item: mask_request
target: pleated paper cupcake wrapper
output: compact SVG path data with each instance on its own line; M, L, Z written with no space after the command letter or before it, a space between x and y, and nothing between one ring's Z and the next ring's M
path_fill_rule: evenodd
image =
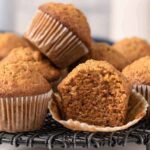
M138 92L144 97L145 97L145 98L150 106L150 87L150 86L146 85L134 85L133 88ZM146 118L150 118L150 107L149 105L146 116Z
M52 92L52 90L47 93L39 95L34 96L16 97L4 98L0 98L0 115L1 113L0 122L0 131L13 132L18 132L31 131L39 129L42 127L44 120L46 116L48 107L48 103L51 98Z
M56 102L54 98L49 104L49 109L52 115L53 119L60 123L61 124L65 127L72 130L82 131L97 132L112 132L126 129L134 125L142 119L146 114L147 109L148 105L147 101L145 99L142 95L138 93L134 90L133 89L131 96L130 95L129 105L129 109L127 115L127 122L125 125L121 126L111 127L107 127L91 125L70 119L68 120L62 120L58 107L58 106ZM57 95L55 95L55 98L59 99L60 97Z
M41 50L41 52L47 56L57 67L64 68L77 60L84 55L88 53L89 50L88 49L82 41L72 32L60 22L56 20L56 19L45 13L39 10L36 14L31 23L26 33L25 32L25 37L37 47Z

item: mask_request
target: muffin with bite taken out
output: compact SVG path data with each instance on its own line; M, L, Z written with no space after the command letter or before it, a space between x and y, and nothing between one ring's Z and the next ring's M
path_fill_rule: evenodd
M126 117L128 106L128 101L130 93L130 88L131 90L130 84L125 77L110 64L104 61L89 60L84 63L79 65L71 72L68 75L58 86L58 90L62 100L58 102L61 111L65 120L71 119L90 124L90 125L107 126L119 126L124 125L126 121Z

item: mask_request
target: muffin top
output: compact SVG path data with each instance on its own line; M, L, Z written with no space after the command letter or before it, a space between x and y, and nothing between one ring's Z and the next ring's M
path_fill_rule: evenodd
M6 64L4 63L0 64L0 97L5 97L24 96L30 96L42 94L48 92L51 88L51 86L46 79L44 79L42 75L39 73L33 70L28 64L24 62L19 62L21 63L13 64Z
M54 67L52 65L40 52L29 47L23 48L25 47L20 47L13 49L9 54L9 55L2 60L1 63L15 64L19 64L23 62L24 62L30 65L31 68L32 66L32 69L38 72L45 77L48 81L52 81L60 77L60 71Z
M41 5L39 8L39 10L48 14L59 21L65 26L69 28L72 32L78 36L83 43L85 43L86 46L90 48L91 44L91 37L90 28L88 24L87 20L83 13L72 5L71 4L53 3L48 3Z
M116 51L115 51L113 47L105 43L99 43L93 42L92 44L92 48L88 57L91 59L98 60L104 60L108 62L118 69L118 70L122 70L126 65L128 65L129 62L127 61L123 55Z
M123 69L123 73L128 79L129 80L130 80L132 84L136 84L139 85L141 84L150 85L150 56L145 56L147 57L143 57L138 60L134 61L134 62Z
M23 37L19 37L18 35L11 33L0 33L0 59L2 59L7 56L10 51L14 48L22 46L24 47L29 46L27 42Z
M150 46L145 40L135 37L131 38L127 38L120 41L119 41L113 45L114 49L120 53L131 63L135 60L145 56L150 55Z

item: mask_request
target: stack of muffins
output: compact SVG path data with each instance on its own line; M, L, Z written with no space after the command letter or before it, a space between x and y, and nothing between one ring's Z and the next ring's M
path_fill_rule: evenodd
M136 92L132 90L132 83L149 85L150 82L148 78L150 73L147 68L150 60L150 46L146 41L138 38L125 39L116 43L112 46L105 43L97 43L91 40L90 28L86 18L82 12L70 4L52 3L46 3L39 7L28 28L23 37L17 35L12 33L0 33L0 60L0 108L1 112L0 125L0 131L15 132L30 131L39 129L42 127L47 111L48 105L53 118L68 128L73 130L96 131L112 131L124 129L136 123L145 116L148 105L144 98ZM144 56L147 56L132 64L133 61ZM145 63L143 72L142 65L143 60ZM137 71L135 65L139 65ZM123 70L123 73L119 72Z

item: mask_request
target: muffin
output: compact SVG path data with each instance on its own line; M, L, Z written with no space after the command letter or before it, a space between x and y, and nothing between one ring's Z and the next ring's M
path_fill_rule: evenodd
M109 126L111 127L124 125L126 121L126 117L128 106L128 100L130 93L130 85L124 76L118 71L110 64L104 61L89 60L84 63L79 65L70 73L68 75L58 86L58 90L62 100L58 102L64 119L66 120L71 119L75 120L92 125L105 126Z
M20 64L0 64L0 85L1 83L0 92L0 97L24 96L28 96L37 95L48 92L51 88L50 84L46 81L41 74L35 71L31 68L30 68L28 64L24 62L20 62Z
M46 116L48 103L51 96L52 91L51 90L51 86L46 79L44 79L42 75L39 73L33 70L28 64L29 63L21 62L17 64L0 64L0 82L1 86L0 87L0 108L1 112L0 123L0 131L15 132L20 132L36 130L41 128L43 124L45 116Z
M88 53L91 45L91 40L90 29L87 21L86 18L83 13L72 5L71 4L51 3L47 3L40 6L29 27L25 34L25 38L27 39L40 50L44 54L50 59L52 63L54 63L57 67L61 68L65 68L83 56Z
M145 84L146 85L150 85L150 56L146 56L144 57L143 57L135 61L131 64L124 68L122 72L126 77L132 84L132 85L136 84L137 85Z
M92 50L91 51L87 57L89 59L99 60L103 60L108 62L113 65L113 66L119 70L122 70L127 64L128 66L128 62L123 55L122 55L113 49L113 47L105 43L99 43L93 42L92 46Z
M150 56L146 56L142 58L139 58L141 59L135 61L131 64L124 68L123 73L132 84L133 88L143 96L144 96L147 101L148 101L148 102L150 106ZM147 116L149 119L150 115L150 108L149 106L147 113Z
M1 63L16 64L18 64L24 62L29 64L32 69L40 73L43 77L49 81L53 81L59 78L61 73L60 74L60 70L59 70L52 65L47 58L46 58L37 50L35 50L29 47L23 48L25 47L20 47L13 49L9 54L9 55L2 60Z
M25 39L15 34L11 33L0 33L0 60L7 56L10 51L14 48L20 47L20 46L24 47L29 46L29 45Z
M58 84L68 75L68 68L61 70L61 74L59 78L60 79L54 80L56 81L51 82L54 93L55 92L59 91L57 89Z
M150 55L150 46L145 40L135 37L131 38L127 38L122 40L118 42L113 45L114 49L120 53L131 63L136 60L140 58L145 56Z

